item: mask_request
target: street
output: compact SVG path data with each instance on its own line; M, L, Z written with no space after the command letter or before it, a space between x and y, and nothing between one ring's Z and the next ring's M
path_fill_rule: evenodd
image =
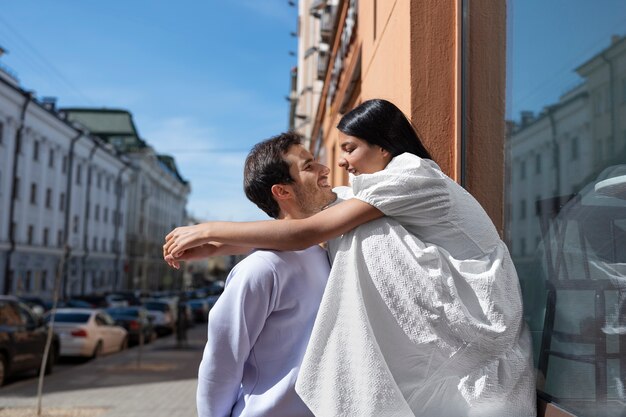
M201 323L187 330L187 344L178 347L176 336L167 336L143 347L140 364L138 363L139 347L134 347L119 353L88 361L62 360L45 380L43 402L43 409L67 410L66 414L53 415L96 415L104 417L177 416L195 416L195 395L197 371L206 338L206 325ZM37 376L30 374L9 380L6 386L0 388L0 416L19 416L18 408L36 408ZM84 409L91 412L87 414L76 413Z

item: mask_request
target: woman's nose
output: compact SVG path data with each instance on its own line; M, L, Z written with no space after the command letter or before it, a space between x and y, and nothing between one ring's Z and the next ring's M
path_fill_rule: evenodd
M344 157L340 157L338 161L338 166L342 168L346 168L347 166L347 162Z

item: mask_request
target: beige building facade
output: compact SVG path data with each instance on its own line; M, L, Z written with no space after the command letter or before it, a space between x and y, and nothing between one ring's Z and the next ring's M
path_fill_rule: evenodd
M505 71L505 4L498 2L476 1L471 2L455 1L365 0L321 1L308 0L300 2L298 79L303 81L291 99L297 100L294 125L310 142L310 148L322 162L331 167L333 185L347 183L347 174L336 167L339 151L335 126L345 112L367 99L382 98L392 101L409 117L435 160L449 176L465 185L481 202L501 231L503 226L504 130ZM298 128L298 120L311 120L305 127ZM308 87L312 87L313 100L309 100ZM319 85L319 100L315 95ZM322 83L310 82L316 78Z

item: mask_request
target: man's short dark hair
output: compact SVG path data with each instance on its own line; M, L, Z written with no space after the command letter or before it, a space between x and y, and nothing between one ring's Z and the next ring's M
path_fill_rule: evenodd
M244 170L244 189L246 197L272 218L278 218L281 210L272 195L271 189L274 184L289 184L294 182L289 171L289 164L285 161L284 156L292 145L301 145L301 137L294 132L286 132L259 143L254 146L246 158Z

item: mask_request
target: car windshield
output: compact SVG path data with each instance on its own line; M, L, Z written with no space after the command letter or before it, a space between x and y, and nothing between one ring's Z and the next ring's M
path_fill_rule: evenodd
M62 323L86 323L91 315L92 314L86 313L55 313L55 322ZM50 321L51 315L46 315L45 319L47 323Z
M146 302L145 305L146 309L150 310L154 310L164 312L169 311L169 307L167 304L158 302Z
M131 308L111 308L106 310L108 314L114 317L127 316L138 317L139 315L139 310Z

